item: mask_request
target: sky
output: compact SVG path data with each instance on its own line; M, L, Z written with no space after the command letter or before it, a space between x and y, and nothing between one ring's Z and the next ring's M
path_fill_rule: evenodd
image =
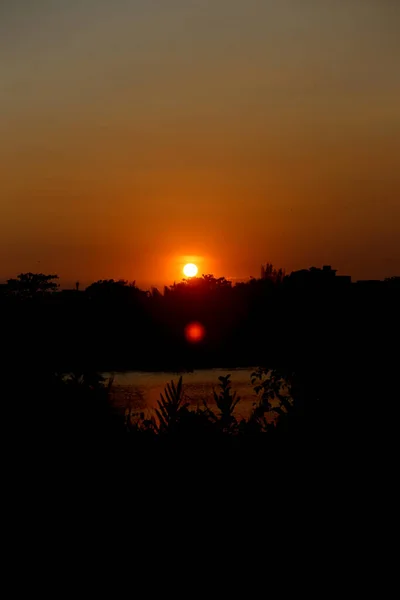
M0 281L25 271L58 273L64 286L107 278L135 280L143 288L179 280L184 262L197 262L200 271L237 280L259 275L261 263L269 262L288 271L327 264L356 279L400 275L400 7L397 0L172 0L0 0Z

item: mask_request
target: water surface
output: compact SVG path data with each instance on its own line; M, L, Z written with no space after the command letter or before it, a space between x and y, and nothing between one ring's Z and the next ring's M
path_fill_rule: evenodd
M255 369L247 368L225 369L217 368L215 369L199 370L189 373L183 373L183 388L185 395L193 408L202 407L204 398L212 407L213 403L213 389L218 390L218 377L231 374L232 388L242 398L235 409L236 418L248 417L256 400L256 396L252 387L250 375ZM112 396L113 405L119 410L123 411L127 408L144 412L148 414L157 406L157 402L167 383L174 381L176 385L181 374L166 372L151 372L132 371L122 373L106 374L107 377L114 376Z

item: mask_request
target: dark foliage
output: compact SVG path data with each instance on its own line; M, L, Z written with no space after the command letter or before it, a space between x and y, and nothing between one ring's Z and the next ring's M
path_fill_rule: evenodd
M330 268L309 270L285 276L267 265L264 269L264 277L235 285L225 279L207 275L166 288L163 295L157 291L143 292L132 283L110 280L97 282L85 290L57 291L56 275L21 274L0 288L0 302L3 317L2 338L5 405L10 413L8 432L17 435L28 430L41 440L45 431L57 439L78 440L92 437L106 440L163 439L179 436L194 439L207 438L296 440L296 444L311 443L338 449L356 437L377 440L376 418L384 419L384 408L394 414L398 406L397 381L399 358L399 278L390 278L384 282L351 283L347 278L339 279ZM124 422L109 408L107 383L90 374L124 369L181 370L215 366L250 366L259 364L264 367L254 371L253 382L257 396L252 417L246 422L237 422L234 409L238 401L227 377L219 381L220 390L214 394L214 407L207 398L203 410L190 411L183 395L181 383L168 387L153 417L128 414ZM193 345L184 338L185 327L192 322L201 322L207 334Z

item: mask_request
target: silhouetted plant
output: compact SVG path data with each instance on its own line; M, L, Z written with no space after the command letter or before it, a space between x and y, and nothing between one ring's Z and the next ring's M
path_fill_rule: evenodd
M267 431L273 426L277 416L281 418L287 415L292 409L293 405L293 401L290 394L290 388L287 380L279 370L260 367L251 374L251 380L255 392L259 399L254 405L253 411L248 423L262 431ZM268 415L269 419L265 416Z
M157 433L165 433L175 431L181 418L188 410L189 403L185 399L182 387L182 376L181 376L176 387L173 381L165 387L164 394L160 393L160 399L157 403L159 408L155 410L158 420L156 427Z
M219 410L219 414L215 414L213 410L208 406L206 401L204 401L207 416L216 424L223 433L234 433L238 431L238 423L234 415L234 410L241 398L237 395L236 391L232 392L230 379L231 375L224 376L218 378L220 382L219 387L221 388L219 394L213 389L214 400Z

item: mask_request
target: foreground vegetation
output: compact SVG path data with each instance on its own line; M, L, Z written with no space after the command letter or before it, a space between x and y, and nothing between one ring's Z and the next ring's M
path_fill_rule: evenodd
M182 376L175 382L168 383L158 401L156 409L145 413L126 406L125 415L115 408L112 401L113 381L94 372L74 373L57 373L43 377L30 378L26 383L26 396L22 387L18 386L19 402L14 406L19 409L23 406L21 425L30 427L37 440L51 438L66 444L92 443L99 445L108 444L147 443L171 440L200 441L205 443L230 439L239 441L249 438L271 439L278 434L289 430L296 421L299 427L302 419L300 403L293 398L290 377L275 370L260 368L250 374L256 397L251 414L247 419L237 417L236 408L242 400L232 387L231 375L219 377L212 396L203 398L201 407L193 408L185 395ZM41 400L36 405L28 405L33 393Z
M154 290L147 294L124 282L98 282L84 291L57 292L53 276L26 275L9 281L0 294L3 319L2 338L2 406L5 413L3 432L15 445L27 441L31 448L40 442L47 450L57 444L72 451L83 444L96 448L163 446L174 440L184 440L187 447L196 443L203 447L214 440L243 447L257 443L262 447L291 445L295 453L307 444L315 448L328 447L340 453L346 440L357 441L357 447L376 446L396 437L387 434L389 423L397 424L400 319L398 278L382 282L359 285L338 279L329 271L307 271L293 277L269 270L264 278L235 286L225 280L206 276L165 289L163 296ZM213 398L205 398L201 408L191 411L183 392L182 381L171 382L166 388L153 415L147 416L128 410L124 418L113 410L110 400L112 382L103 381L96 373L127 369L178 370L256 364L265 365L253 373L252 381L257 398L249 419L237 421L235 409L240 401L232 388L229 376L220 380ZM202 323L205 337L195 344L185 337L187 324Z
M230 375L218 377L219 383L213 392L212 405L209 398L203 398L203 406L193 410L185 396L182 383L182 375L176 385L174 380L167 384L158 402L158 407L150 417L145 418L144 413L126 409L124 424L127 432L132 434L143 433L150 433L156 436L187 435L199 434L233 436L248 434L270 433L282 424L294 411L293 400L290 396L290 390L287 382L276 371L261 369L257 369L251 376L257 399L254 403L252 413L248 419L237 419L235 409L241 399L232 388Z

